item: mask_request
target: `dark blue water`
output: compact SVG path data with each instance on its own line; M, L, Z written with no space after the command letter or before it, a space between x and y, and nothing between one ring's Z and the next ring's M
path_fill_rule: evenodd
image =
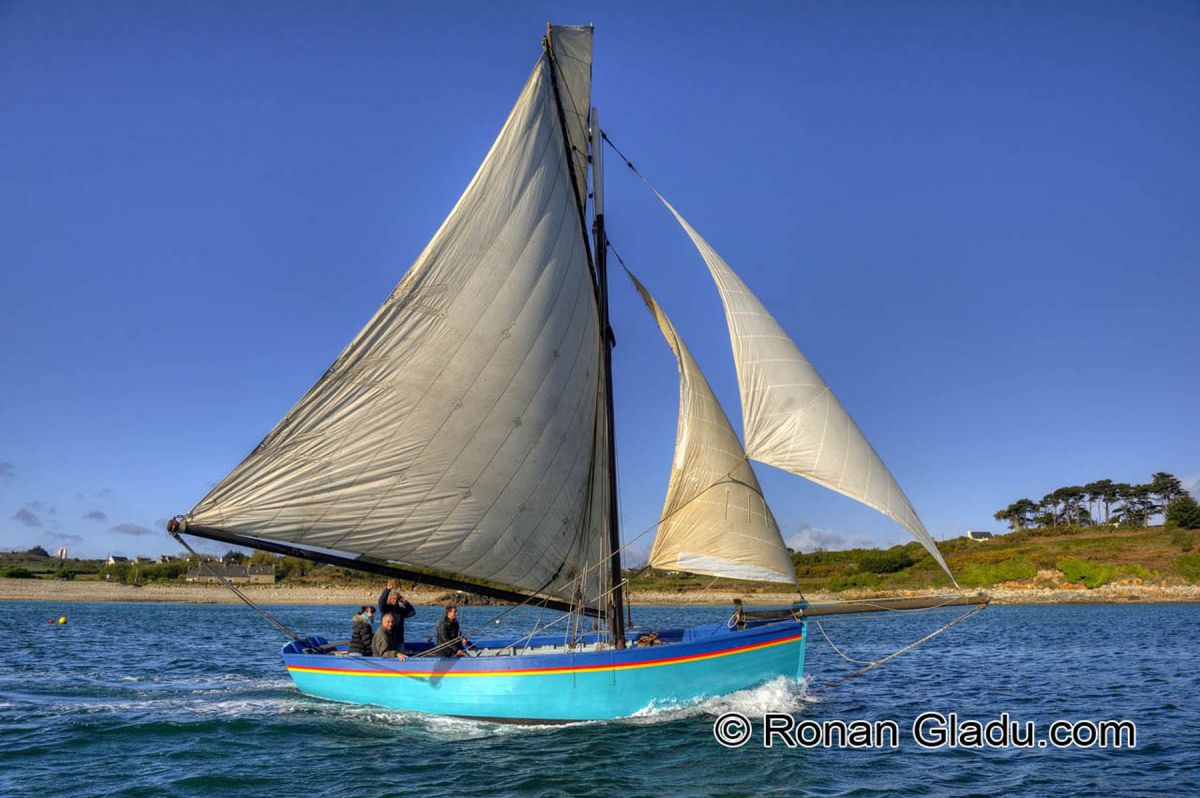
M872 673L824 691L822 685L852 670L812 628L806 684L780 683L693 707L664 710L628 721L539 728L499 726L327 703L297 694L278 661L276 633L245 608L232 606L0 603L0 632L8 645L0 660L0 796L228 795L451 796L479 793L497 796L872 795L1200 795L1200 647L1195 606L993 607ZM987 720L1004 713L1045 726L1056 719L1131 719L1138 725L1135 749L921 750L907 732L915 716L930 709ZM758 737L740 749L724 750L712 737L713 719L729 709L743 712L757 724L764 711L785 710L803 719L895 719L903 731L898 750L764 749ZM912 641L956 615L949 610L826 619L825 628L846 654L871 660ZM350 610L333 607L283 607L275 610L291 626L308 633L348 634ZM704 622L726 618L725 608L645 608L635 619ZM477 629L501 609L466 609L464 629ZM409 636L426 635L437 611L422 608ZM47 625L46 618L66 613L71 622L65 627Z

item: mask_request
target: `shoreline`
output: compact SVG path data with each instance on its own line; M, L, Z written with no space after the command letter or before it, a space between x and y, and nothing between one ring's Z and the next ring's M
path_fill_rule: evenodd
M33 580L0 578L0 601L225 604L240 604L240 600L222 585L192 584L151 584L140 587L102 582ZM1009 584L967 592L983 592L997 605L1029 605L1200 602L1200 585L1165 586L1130 583L1111 583L1092 590L1083 587L1033 588ZM351 606L374 605L383 582L373 586L297 585L238 585L239 589L255 602L266 605L294 605ZM742 598L747 604L762 605L789 604L797 599L796 593L736 593L728 591L715 591L702 594L655 591L635 591L628 596L630 604L721 606L730 605L734 598ZM925 595L935 591L872 591L854 590L842 593L814 592L805 596L810 603ZM454 597L449 591L406 591L406 597L415 604L427 606L445 603Z

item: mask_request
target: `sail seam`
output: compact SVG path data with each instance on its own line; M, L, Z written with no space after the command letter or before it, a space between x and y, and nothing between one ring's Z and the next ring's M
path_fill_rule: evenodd
M496 406L493 406L492 410L478 422L474 431L469 437L465 438L462 445L448 466L443 471L428 492L432 492L436 486L441 484L447 474L449 474L454 465L463 454L470 449L480 431L486 428L489 423L492 419L492 414L496 411ZM496 405L499 405L512 386L525 363L533 352L532 346L522 360L521 365L514 369L507 382L504 389L498 392ZM557 307L558 303L563 291L568 284L570 275L567 269L559 270L555 277L558 282L555 288L555 298L552 304ZM476 478L476 485L478 480L487 469L511 434L511 429L509 433L505 438L505 441L501 441L496 447L487 465L480 469L480 473ZM432 539L434 532L435 534L441 526L431 531L429 538L419 544L414 548L410 550L410 556L414 555ZM517 314L511 326L515 326L518 319L522 316L529 305L527 300L526 304L522 306L521 310ZM468 390L464 392L464 395L469 395L473 387L483 375L481 371L468 387ZM532 339L535 343L540 340L547 328L543 326L537 330L537 335ZM543 375L542 380L539 384L538 390L532 392L531 399L539 393L549 374L549 373ZM447 515L442 524L450 517L461 504L461 498L459 502ZM438 430L439 432L452 419L448 416ZM562 223L560 225L559 230L556 234L556 241L561 238ZM574 318L574 309L578 306L575 302L572 306L572 318ZM493 352L494 356L503 344L501 342ZM437 436L436 433L430 437L430 445ZM543 271L539 276L539 280L546 275L547 271ZM571 256L575 251L575 245L572 244ZM420 503L419 502L414 505L413 513ZM572 370L572 374L577 373ZM528 410L528 404L525 409ZM586 337L581 335L581 338Z
M576 399L576 405L569 418L569 426L574 427L581 412L585 407L589 392L583 391ZM548 501L537 526L541 525L545 518L554 509L566 486L562 485L556 492L552 501ZM575 470L579 457L587 451L587 447L579 446L575 452L571 467L564 476L564 482ZM536 450L537 446L531 446L522 459L521 465L513 469L513 473L505 484L510 484L528 458ZM516 521L515 517L507 525L496 540L495 546L499 546L508 536ZM588 335L580 334L576 349L576 355L586 345ZM555 450L555 454L548 459L551 465L558 460L558 455L566 443L564 439ZM522 503L536 494L543 483L541 481L530 489ZM544 480L553 474L554 469L548 466L543 472L540 480ZM581 304L580 300L585 299L587 295L583 292L577 292L576 309ZM485 520L495 502L481 515L481 522ZM519 552L515 552L500 570L503 571ZM469 567L473 569L486 554L471 563ZM494 501L498 501L504 491L499 491ZM543 435L549 432L549 428L543 429ZM560 394L558 405L565 394ZM497 450L498 455L500 446Z
M350 347L364 336L367 330L382 314L382 307L338 356L333 363L302 396L301 402L289 410L285 415L238 464L228 475L193 506L190 514L204 512L206 506L213 507L220 495L227 494L231 486L226 484L230 477L240 472L255 456L292 426L300 405L328 376L348 354ZM421 262L433 243L456 215L456 213L480 178L484 166L488 162L503 138L503 134L516 116L517 111L515 106L505 121L500 133L489 149L481 165L446 217L416 259L416 263ZM525 88L518 100L518 106L543 60L539 56L525 83ZM226 519L223 512L219 507L216 511L221 519ZM393 288L394 293L398 286Z
M840 411L838 426L846 435L840 467L811 460L810 446L815 445L825 455L824 441L813 441L808 430L797 427L814 398L798 413L783 400L772 398L778 394L759 385L772 382L777 376L764 370L754 349L763 347L756 340L786 340L791 369L820 381L827 390L828 385L775 319L717 252L696 231L606 135L608 142L643 184L662 202L697 248L718 288L723 303L737 370L747 448L753 458L815 481L879 511L903 526L920 542L954 582L954 577L933 540L918 519L892 509L890 492L904 494L861 430L830 391L828 409ZM863 463L861 484L845 485L851 455ZM829 470L836 474L837 484L813 478L813 469ZM874 496L881 491L875 483L879 469L887 475L886 496ZM768 427L763 422L786 412L791 420ZM742 328L755 319L759 326L768 326L765 332L751 332ZM794 438L796 434L804 436L803 446ZM799 449L803 457L791 457Z
M452 414L447 414L439 425L436 431L429 436L420 453L413 459L418 459L433 443L440 431L452 421ZM555 189L550 192L537 213L533 214L533 218L544 219L555 195L560 185L559 180L554 182ZM446 359L443 367L435 378L430 380L421 398L428 396L449 368L453 360L452 356ZM438 479L432 482L426 493L426 497L440 484L441 480L450 469L469 443L469 439L450 462ZM465 346L472 337L484 320L484 315L479 315L463 337L459 349ZM395 436L403 428L403 424L398 424L390 437L377 447L375 456L383 452ZM370 511L359 520L355 526L340 538L339 542L355 532L369 516ZM415 501L407 516L399 521L399 525L403 527L421 504ZM487 359L489 363L503 345L505 339L501 338L494 346ZM469 395L482 375L480 371L463 392L463 396ZM537 159L539 164L543 161L550 148L552 141L552 135L542 150L542 154ZM420 543L413 549L409 549L403 556L411 557L424 543ZM500 287L506 286L514 273L510 271L501 282ZM560 240L562 227L565 221L561 219L559 229L555 236L555 243ZM520 255L524 254L533 242L533 237L529 237ZM523 305L520 311L515 315L519 317L528 305ZM498 243L499 238L491 243L493 247ZM550 251L554 251L557 247L549 247ZM565 273L562 278L565 285L566 277ZM420 403L420 399L414 403L414 407ZM477 429L484 423L481 421ZM361 473L366 470L366 465ZM572 252L575 250L572 244Z
M470 194L470 189L481 181L492 177L491 171L486 169L487 161L485 158L485 166L481 166L472 182L456 204L446 222L440 227L439 231L426 247L414 268L401 281L393 293L406 283L416 283L423 277L429 263L429 254L441 233L449 228L451 222ZM376 335L376 331L383 326L387 318L399 312L400 308L386 304L381 308L335 362L335 366L360 358L362 350L356 346L363 341L369 341ZM497 142L489 152L489 158L495 153L506 131L510 130L510 126L518 125L528 128L537 116L527 111L522 118L514 111L507 121ZM376 449L359 470L355 480L360 479L403 427L401 422L392 432ZM306 412L298 414L290 413L281 424L277 436L274 431L269 437L284 437L282 426L291 418L290 426L291 430L304 422L306 418L318 412L319 406L306 407ZM438 375L431 379L423 393L413 403L414 407L419 406L445 373L453 361L453 357L447 357ZM325 506L320 515L305 526L301 536L309 535L316 525L322 522L335 505L334 500L325 502ZM532 160L540 164L546 158L554 139L553 133L549 133L542 144L540 153ZM353 528L327 543L331 547L336 547L360 527L367 516L363 516ZM541 99L532 106L544 105L546 101L544 88L535 91L528 85L522 95L540 95ZM534 180L526 180L519 195L512 200L512 205L516 206L534 184ZM545 218L545 209L549 206L554 193L550 193L534 218ZM302 406L306 398L329 377L328 371L299 402ZM459 345L459 350L465 345L471 334L482 320L480 316ZM347 442L344 438L330 456L335 458L340 455ZM267 524L273 524L285 507L282 503ZM499 242L498 237L491 242L489 250ZM526 250L532 240L526 242Z
M580 138L580 120L563 120L551 61L544 53L483 165L415 264L341 354L263 441L199 506L210 508L196 518L197 529L220 519L229 528L325 549L332 547L503 581L539 591L557 579L560 592L599 547L586 532L595 526L594 515L579 515L591 490L589 463L596 459L597 343L595 280L586 276L587 234L576 235L568 215L580 216L580 188L571 181L569 141ZM563 62L573 101L587 92L587 75L575 60ZM563 33L573 52L587 53L588 40Z

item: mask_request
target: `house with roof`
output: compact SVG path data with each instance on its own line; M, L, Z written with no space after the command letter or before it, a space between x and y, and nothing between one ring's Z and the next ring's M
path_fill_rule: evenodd
M225 579L232 583L253 584L274 584L276 579L275 565L258 566L211 564L198 567L192 567L187 570L187 582L207 583L218 583Z

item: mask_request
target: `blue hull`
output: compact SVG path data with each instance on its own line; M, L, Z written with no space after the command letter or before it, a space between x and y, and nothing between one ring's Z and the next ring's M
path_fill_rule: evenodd
M754 687L781 676L798 679L802 678L806 638L806 621L777 621L735 631L720 625L679 630L669 644L618 650L456 658L411 657L405 661L298 653L325 643L319 637L293 642L283 649L284 662L299 691L325 699L443 715L515 722L565 722L624 718L653 706L674 705Z

